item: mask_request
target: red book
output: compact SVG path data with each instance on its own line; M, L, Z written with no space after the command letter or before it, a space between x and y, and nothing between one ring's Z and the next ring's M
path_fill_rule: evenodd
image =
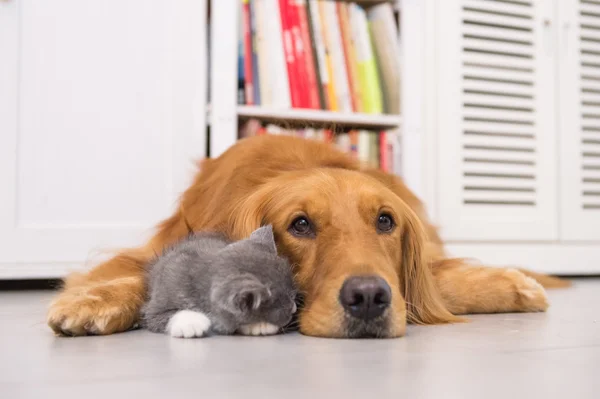
M297 108L302 107L301 100L301 89L298 82L297 63L294 46L294 42L292 32L292 24L290 16L290 8L295 9L295 7L288 7L288 0L279 0L281 23L282 27L283 43L286 63L287 67L290 92L292 107Z
M251 26L250 5L248 0L242 0L242 11L243 15L242 18L244 34L244 61L245 95L246 104L250 105L254 104L254 91L252 56L252 41Z
M379 151L380 157L380 169L385 172L390 172L390 167L389 163L390 159L388 151L387 136L385 131L379 132L379 142L380 146Z
M309 108L308 88L305 53L300 26L300 18L297 5L296 7L296 0L287 0L287 11L289 27L293 43L293 48L295 60L295 72L296 90L297 90L300 103L299 108Z
M333 141L333 137L334 135L332 130L326 129L324 131L324 142L328 143L332 143Z
M302 42L302 50L305 63L306 81L305 88L308 99L307 107L313 109L320 109L319 87L318 86L316 65L312 49L313 44L310 36L307 12L306 3L305 1L296 1L296 6L299 18L300 31Z

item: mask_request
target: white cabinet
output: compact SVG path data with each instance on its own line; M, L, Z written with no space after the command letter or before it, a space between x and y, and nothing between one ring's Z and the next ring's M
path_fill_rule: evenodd
M194 168L192 161L205 155L205 123L206 1L155 1L133 0L117 1L63 0L57 1L19 0L0 3L0 185L0 278L49 277L61 276L71 267L82 266L95 255L127 245L140 245L152 226L172 210L178 193L187 185Z
M444 236L451 240L552 240L558 238L556 159L557 139L555 93L555 49L550 22L553 11L551 2L459 0L455 1L438 1L439 26L437 31L438 53L438 138L437 142L439 195L443 200L439 201L438 210Z
M600 272L600 2L583 0L534 1L530 0L403 0L403 18L411 20L410 38L421 35L424 49L404 56L404 71L422 70L420 80L404 74L403 117L416 123L404 132L406 148L417 149L410 157L421 161L403 164L407 182L424 198L452 256L475 258L487 264L505 266L521 266L544 272L563 274L596 274ZM424 99L415 105L411 92Z
M560 0L559 25L561 31L559 48L561 52L559 67L560 87L559 91L560 125L560 165L561 239L569 241L586 240L600 240L600 2L572 0Z

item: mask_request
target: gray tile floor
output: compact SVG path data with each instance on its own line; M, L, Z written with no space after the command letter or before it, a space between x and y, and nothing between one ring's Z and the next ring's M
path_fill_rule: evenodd
M191 340L174 339L144 331L136 331L105 337L55 338L43 322L46 306L53 294L41 291L19 292L0 292L0 397L7 399L22 398L130 398L143 399L166 398L286 398L345 398L511 398L600 398L600 279L577 280L573 288L550 292L551 307L548 313L488 315L471 317L471 323L446 326L410 326L406 337L392 340L336 340L305 337L298 334L270 337L219 337Z

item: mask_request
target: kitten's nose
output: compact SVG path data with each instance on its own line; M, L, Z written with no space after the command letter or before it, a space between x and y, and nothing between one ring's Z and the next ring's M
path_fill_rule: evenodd
M352 316L366 321L374 318L380 316L391 303L391 289L385 280L377 276L356 276L346 279L340 291L339 300L346 311Z

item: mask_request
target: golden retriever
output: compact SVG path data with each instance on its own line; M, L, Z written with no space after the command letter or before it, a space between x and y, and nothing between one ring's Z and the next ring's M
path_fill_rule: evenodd
M487 268L455 259L447 259L440 238L427 218L422 205L399 178L374 169L364 168L354 159L324 143L283 136L260 136L241 140L218 158L204 161L192 185L182 196L177 212L159 225L156 235L143 247L124 251L85 274L75 274L68 277L62 291L51 305L47 323L56 333L70 335L109 334L129 329L136 324L145 295L145 265L157 253L193 231L221 231L233 239L242 239L264 223L273 225L279 252L291 261L297 285L305 298L299 316L299 329L303 334L326 337L398 337L404 335L407 322L426 324L446 323L461 320L457 315L469 313L544 311L548 305L542 282L550 286L567 284L548 276L537 275L512 269Z

